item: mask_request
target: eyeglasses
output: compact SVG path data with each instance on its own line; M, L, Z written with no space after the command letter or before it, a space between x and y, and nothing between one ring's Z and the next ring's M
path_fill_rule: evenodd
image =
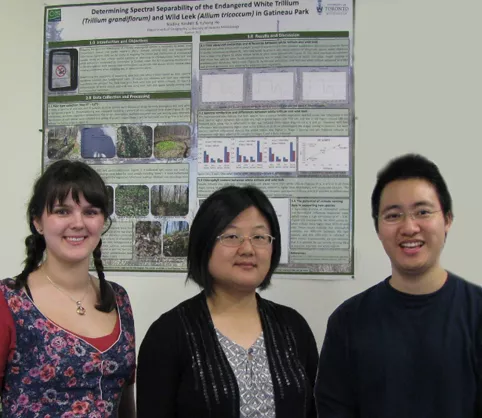
M430 219L437 213L443 210L436 210L420 209L415 211L399 212L390 211L377 217L387 224L397 224L405 221L407 214L412 219L416 221L426 221Z
M241 246L244 242L246 238L250 241L251 245L255 247L266 247L270 246L275 238L268 234L257 234L250 236L244 236L236 234L223 234L216 237L222 245L229 247L237 247Z

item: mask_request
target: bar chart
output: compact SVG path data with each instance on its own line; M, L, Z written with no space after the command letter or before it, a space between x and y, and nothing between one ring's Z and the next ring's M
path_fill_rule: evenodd
M242 171L251 170L257 171L263 169L263 163L262 138L233 138L235 153L235 158L233 166L233 169Z
M296 161L297 157L296 146L296 138L266 138L266 145L268 156L266 168L272 171L296 171Z
M198 145L198 171L203 172L213 171L220 172L233 172L296 171L298 154L297 151L297 142L295 137L279 138L281 137L239 137L237 138L199 138Z
M230 161L230 154L227 146L224 146L222 158L214 158L205 150L203 153L203 163L229 163Z
M203 138L199 139L198 158L198 167L200 171L230 171L231 156L232 148L231 150L232 142L230 138Z

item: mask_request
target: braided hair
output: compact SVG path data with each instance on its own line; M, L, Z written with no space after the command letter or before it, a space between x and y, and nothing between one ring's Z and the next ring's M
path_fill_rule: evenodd
M44 238L41 234L36 231L25 239L26 252L27 256L24 262L25 266L23 271L16 277L15 287L19 289L24 287L26 285L29 274L37 269L39 265L43 258L43 256L46 246Z
M35 222L40 220L45 210L50 214L58 201L61 205L71 192L74 201L79 204L81 195L93 206L99 208L102 212L106 221L110 221L109 214L109 197L106 185L98 173L86 164L79 161L60 160L50 165L35 183L32 196L28 205L27 216L31 233L25 240L26 252L23 271L17 276L11 285L18 290L26 286L29 275L40 267L46 247L45 237L37 229ZM110 312L115 308L115 295L112 288L105 279L103 264L101 258L101 250L102 240L100 240L93 252L93 258L100 285L100 302L96 307L99 311Z

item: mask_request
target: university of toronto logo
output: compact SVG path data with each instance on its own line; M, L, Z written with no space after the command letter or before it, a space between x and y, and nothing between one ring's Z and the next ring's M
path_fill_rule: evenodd
M317 0L317 5L316 9L319 15L320 14L321 16L323 9L322 0Z

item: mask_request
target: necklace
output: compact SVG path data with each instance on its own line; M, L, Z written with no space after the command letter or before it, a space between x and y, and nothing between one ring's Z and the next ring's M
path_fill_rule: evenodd
M76 312L77 314L82 316L86 314L86 310L82 304L82 303L85 298L87 294L89 289L89 285L91 281L92 280L90 274L87 284L85 292L83 296L80 300L76 300L54 282L52 280L46 273L44 273L46 277L53 286L62 293L67 296L75 303L77 307Z

